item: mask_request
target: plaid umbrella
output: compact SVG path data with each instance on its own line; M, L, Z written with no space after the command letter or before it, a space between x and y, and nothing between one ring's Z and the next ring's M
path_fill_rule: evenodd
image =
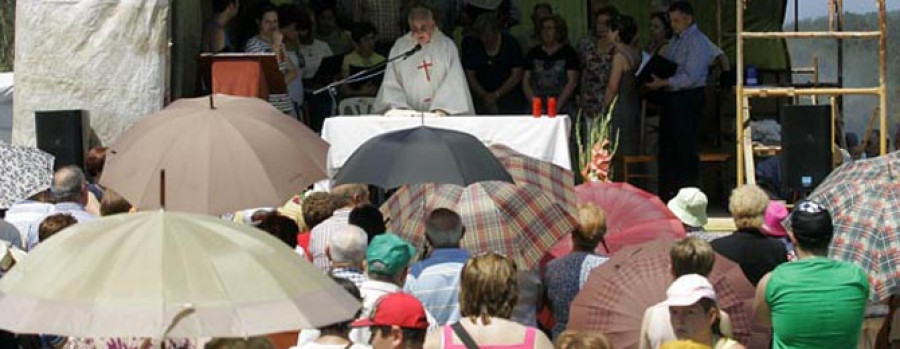
M8 208L17 201L31 196L49 187L52 183L54 159L52 155L36 148L8 145L0 142L0 208Z
M488 148L510 174L515 184L522 186L535 186L545 193L567 212L574 217L576 213L577 203L575 194L573 173L550 162L538 160L518 152L503 144L494 144Z
M473 253L494 251L513 258L521 268L529 269L564 235L572 230L576 224L575 220L538 189L530 186L518 186L503 182L481 182L464 187L450 185L420 184L402 187L384 203L381 209L390 219L389 229L420 248L424 245L424 222L428 213L437 208L449 208L459 213L466 228L466 233L462 243L464 248Z
M809 199L824 206L831 214L835 231L829 251L830 257L859 265L868 275L871 288L870 299L874 301L887 299L890 295L900 293L900 177L900 152L895 152L879 157L851 162L835 169L816 189Z
M603 210L607 218L607 232L604 238L604 243L597 247L597 253L614 253L623 247L653 240L660 237L681 238L685 237L684 227L678 218L671 213L666 205L656 196L624 182L603 182L596 181L585 183L574 187L579 203L593 203ZM557 256L564 255L571 251L571 239L567 237L553 248L553 254Z
M666 299L666 288L673 281L670 272L669 250L675 239L661 238L646 243L626 247L618 252L608 261L593 270L585 285L572 303L568 328L601 331L611 340L615 348L637 348L642 319L645 309ZM738 265L717 253L714 268L709 278L716 291L718 307L729 315L734 338L749 348L766 347L769 342L767 329L754 326L752 305L756 290L746 278Z

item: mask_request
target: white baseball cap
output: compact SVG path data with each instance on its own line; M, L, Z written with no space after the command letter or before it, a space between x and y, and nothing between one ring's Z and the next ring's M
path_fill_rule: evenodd
M663 303L667 306L689 306L695 304L703 298L707 298L716 301L716 296L715 291L708 279L697 274L688 274L680 277L673 282L667 290L667 298Z

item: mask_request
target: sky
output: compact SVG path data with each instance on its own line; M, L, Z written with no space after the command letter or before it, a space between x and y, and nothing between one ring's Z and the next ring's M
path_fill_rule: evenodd
M792 23L794 16L794 1L800 1L800 19L814 18L828 15L828 0L788 0L787 9L785 20L786 23ZM877 2L874 0L843 0L845 12L857 13L877 12ZM886 0L886 6L888 11L896 10L900 10L900 1L896 0Z

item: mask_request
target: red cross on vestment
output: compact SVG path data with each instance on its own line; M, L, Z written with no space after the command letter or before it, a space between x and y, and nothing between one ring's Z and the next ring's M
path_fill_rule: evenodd
M427 62L423 59L422 65L421 65L416 68L420 69L424 69L426 75L426 79L429 83L430 81L430 74L429 67L433 66L433 63L429 62Z

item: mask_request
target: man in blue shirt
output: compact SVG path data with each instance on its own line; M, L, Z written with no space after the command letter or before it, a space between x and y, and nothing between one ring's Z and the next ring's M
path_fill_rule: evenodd
M699 160L698 141L699 119L702 115L704 104L704 90L710 64L716 55L715 47L698 28L694 21L692 5L685 1L678 1L671 4L668 11L674 34L664 54L666 58L677 64L677 69L674 75L666 79L661 79L655 76L647 86L652 89L665 88L668 93L665 102L665 109L660 122L658 162L659 182L659 196L665 201L671 199L680 188L699 185Z
M460 216L454 211L444 208L439 208L431 212L426 222L426 245L431 252L427 258L412 265L403 290L417 297L425 306L431 326L445 325L457 322L460 318L458 297L459 293L460 272L469 256L468 252L459 247L465 231Z

